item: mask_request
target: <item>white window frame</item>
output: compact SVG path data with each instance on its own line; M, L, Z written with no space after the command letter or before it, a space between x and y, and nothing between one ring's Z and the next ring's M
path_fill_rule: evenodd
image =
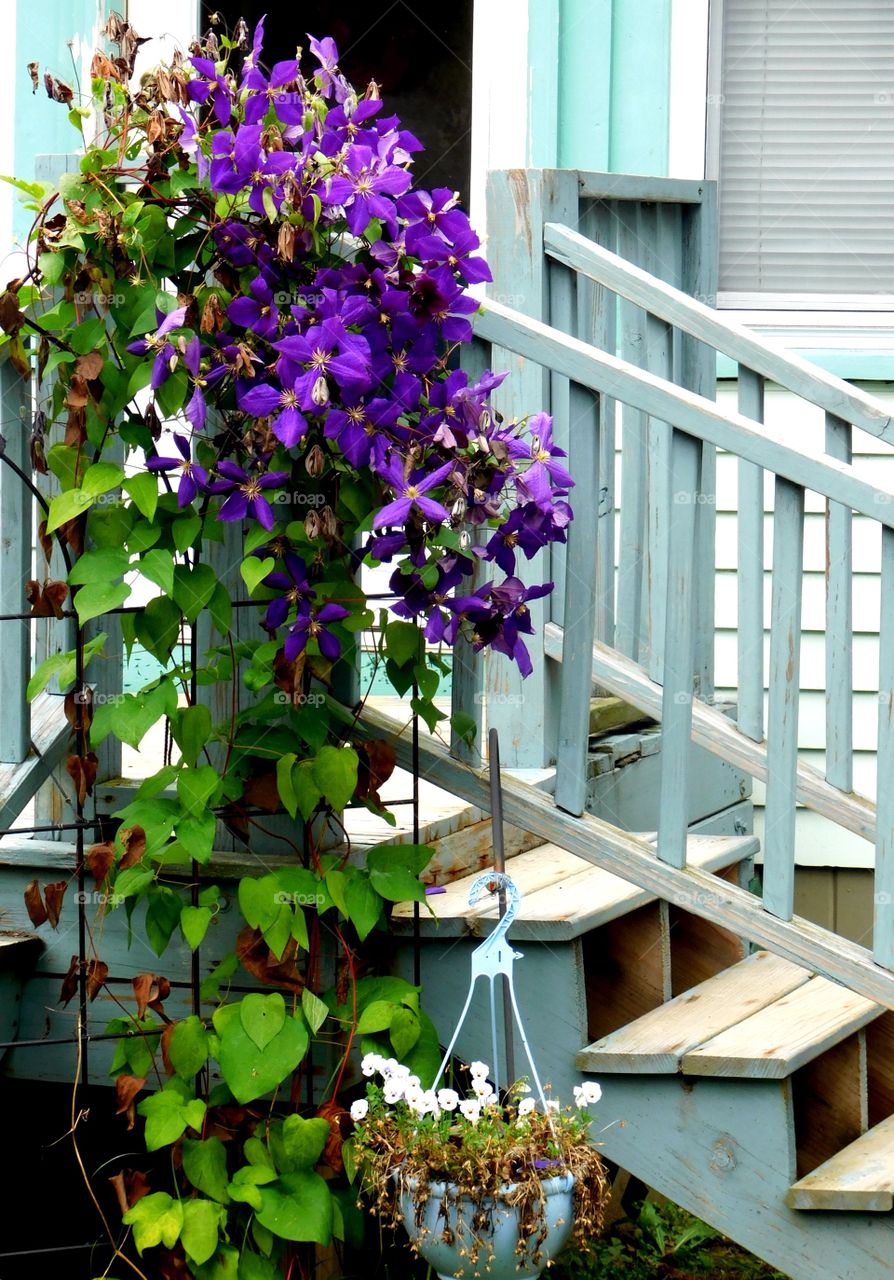
M873 352L890 358L894 353L891 335L891 314L894 309L894 295L869 295L773 293L720 291L717 296L717 308L728 312L738 321L766 332L770 331L790 349L827 348L831 351L846 349L862 353ZM707 39L707 81L705 143L705 178L719 181L722 98L722 41L724 0L710 0Z

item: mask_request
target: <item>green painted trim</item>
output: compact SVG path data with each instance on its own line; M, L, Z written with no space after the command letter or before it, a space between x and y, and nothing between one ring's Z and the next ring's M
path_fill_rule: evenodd
M606 171L609 166L612 88L612 0L561 0L559 32L558 133L558 166L583 170Z
M560 0L530 0L528 7L528 130L528 166L535 168L554 168L559 166L559 115L560 51L559 40L560 18Z
M839 377L856 382L894 382L894 354L889 350L881 351L869 349L814 349L798 347L793 349L793 353L815 364L820 368ZM737 362L718 352L717 359L717 378L721 380L736 380L738 368Z
M614 0L611 39L612 68L609 169L614 172L657 175L667 175L669 144L671 18L671 0Z

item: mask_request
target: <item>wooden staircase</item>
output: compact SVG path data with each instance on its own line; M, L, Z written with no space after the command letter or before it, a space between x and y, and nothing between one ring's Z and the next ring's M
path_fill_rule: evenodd
M524 953L515 982L537 1063L557 1096L566 1098L581 1075L596 1077L604 1088L593 1133L608 1158L798 1280L883 1280L894 1264L894 1011L787 959L750 946L730 931L688 910L685 901L669 902L550 843L510 857L507 868L524 894L510 937ZM449 883L420 921L421 976L429 1007L445 1040L466 997L469 952L495 925L497 905L467 906L471 875ZM749 874L757 843L754 837L689 836L686 862L727 884ZM460 1040L460 1054L468 1059L490 1057L484 989L480 989ZM408 902L394 908L398 970L411 977L413 908Z

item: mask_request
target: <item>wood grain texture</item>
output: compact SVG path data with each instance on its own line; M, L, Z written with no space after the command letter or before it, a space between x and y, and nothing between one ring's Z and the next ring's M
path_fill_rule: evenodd
M581 1070L593 1072L665 1074L685 1070L689 1051L782 996L807 983L811 976L808 970L761 950L748 958L580 1051L574 1061Z
M831 784L846 792L853 788L853 553L852 512L839 504L828 502L826 536L827 547L826 600L826 777ZM825 422L825 444L828 455L847 463L852 462L852 429L850 424L827 412Z
M797 1172L799 1177L808 1173L858 1138L863 1131L864 1061L860 1041L862 1032L848 1037L795 1072L791 1079L795 1121Z
M886 1212L894 1208L894 1116L870 1130L792 1186L786 1198L788 1207L801 1210L862 1210L874 1212Z
M822 977L814 977L810 982L688 1051L681 1064L684 1074L747 1078L782 1079L865 1026L883 1011L876 1003Z
M31 707L31 739L35 748L21 764L0 764L0 828L10 827L40 785L47 779L62 760L71 736L70 726L61 711L61 697L45 692L37 697Z

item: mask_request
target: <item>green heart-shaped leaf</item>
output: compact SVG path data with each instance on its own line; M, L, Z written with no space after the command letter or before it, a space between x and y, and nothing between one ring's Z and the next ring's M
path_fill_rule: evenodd
M238 1103L247 1103L273 1090L295 1069L305 1056L309 1043L309 1034L302 1020L287 1016L283 1028L261 1051L246 1032L239 1017L215 1017L215 1025L220 1033L220 1050L218 1059L224 1079ZM237 1006L232 1005L228 1008L235 1013Z
M275 563L272 557L260 558L251 555L243 561L240 567L240 572L250 594L254 591L263 578L273 571Z
M253 993L246 996L241 1003L240 1018L243 1029L259 1050L263 1050L282 1030L286 1017L285 1003L282 994L275 992L268 995Z

